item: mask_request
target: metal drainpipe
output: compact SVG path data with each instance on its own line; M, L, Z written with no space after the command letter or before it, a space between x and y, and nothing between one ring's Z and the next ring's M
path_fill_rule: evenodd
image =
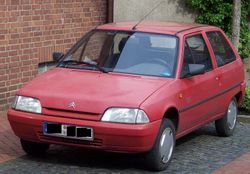
M107 7L107 23L112 23L113 21L113 16L114 4L114 0L106 0L108 1L107 4L108 2Z

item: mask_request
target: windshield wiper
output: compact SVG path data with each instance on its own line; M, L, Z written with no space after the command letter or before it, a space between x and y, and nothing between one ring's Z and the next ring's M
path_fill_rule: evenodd
M83 65L81 64L86 65L87 65L95 68L104 73L108 73L108 71L96 64L84 61L70 60L66 60L68 61L62 61L59 66L59 67L63 67L68 68L71 66L78 65Z

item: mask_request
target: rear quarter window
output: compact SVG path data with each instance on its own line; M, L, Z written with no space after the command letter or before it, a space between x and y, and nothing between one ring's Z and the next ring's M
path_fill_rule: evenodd
M215 56L217 64L219 67L229 63L237 59L231 47L225 38L222 34L221 32L217 31L214 32L208 32L206 33L209 40L213 49Z

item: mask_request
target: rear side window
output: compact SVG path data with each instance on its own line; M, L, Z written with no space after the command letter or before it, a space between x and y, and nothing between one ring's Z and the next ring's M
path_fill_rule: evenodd
M187 38L186 41L185 45L184 60L184 63L187 62L195 64L201 64L205 65L206 72L207 71L212 70L212 63L208 49L206 44L201 34L197 35L195 35ZM185 60L185 59L189 59L187 60Z
M231 47L225 38L221 33L221 32L216 31L218 32L207 32L207 35L213 49L217 63L219 67L231 62L237 59Z

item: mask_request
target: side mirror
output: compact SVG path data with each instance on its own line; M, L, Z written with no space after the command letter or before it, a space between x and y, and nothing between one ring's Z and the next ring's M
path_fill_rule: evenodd
M188 64L188 71L181 75L183 76L180 78L184 78L186 77L198 75L206 73L205 72L205 65L201 64Z
M57 62L64 56L64 53L58 52L54 52L53 55L53 59L56 63Z
M190 75L194 76L195 75L204 74L205 72L205 65L201 64L189 64L189 71Z

